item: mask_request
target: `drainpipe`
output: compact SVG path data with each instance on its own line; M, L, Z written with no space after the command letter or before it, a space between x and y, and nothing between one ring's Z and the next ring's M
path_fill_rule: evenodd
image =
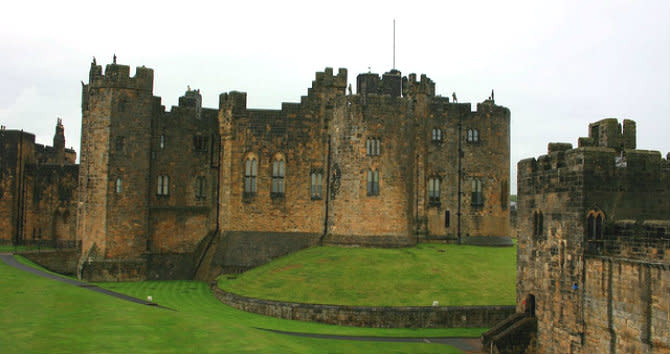
M320 237L319 244L321 246L323 246L323 241L327 234L328 230L328 224L329 202L330 189L331 161L331 137L332 136L328 135L328 150L326 159L327 159L326 177L325 200L325 207L324 226L324 230L322 236Z
M458 159L457 157L458 165L458 189L457 222L457 230L458 244L461 245L461 216L462 182L462 157L463 153L462 148L462 115L459 114L458 131Z

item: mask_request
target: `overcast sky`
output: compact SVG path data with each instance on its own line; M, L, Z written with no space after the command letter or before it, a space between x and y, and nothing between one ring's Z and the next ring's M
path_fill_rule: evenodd
M112 0L101 2L46 1L14 1L3 5L0 14L0 123L10 129L22 129L36 134L38 142L51 145L56 118L63 117L67 144L79 152L81 81L87 81L89 65L93 56L103 65L110 63L115 52L119 63L134 67L144 65L155 70L154 95L161 96L168 110L189 85L202 91L204 107L218 108L218 93L236 90L248 92L248 107L280 109L281 102L298 102L310 86L316 72L328 67L349 69L349 82L355 86L355 76L371 67L373 72L383 73L392 67L392 19L396 19L396 66L403 74L426 73L436 84L437 94L448 96L455 91L460 102L472 102L473 109L495 89L496 103L510 108L512 129L511 152L513 193L516 188L516 163L521 159L545 154L548 141L576 142L578 137L587 135L587 123L609 117L637 120L637 148L661 151L664 157L670 149L670 2L666 0L622 1L414 1L367 3L362 1L310 2L278 1L157 2L123 1Z

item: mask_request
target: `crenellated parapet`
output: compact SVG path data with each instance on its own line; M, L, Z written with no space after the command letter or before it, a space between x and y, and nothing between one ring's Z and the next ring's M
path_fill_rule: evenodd
M126 65L114 64L107 64L103 75L102 66L92 63L90 68L89 77L89 82L88 86L91 88L121 88L141 90L152 91L153 87L153 69L147 68L143 66L136 68L135 76L130 76L130 67Z
M315 78L312 82L312 87L308 89L308 97L329 98L345 95L347 86L347 69L339 67L337 75L333 74L333 69L329 67L322 72L317 72Z
M435 96L435 83L429 78L425 74L421 74L419 79L417 82L416 73L411 73L413 74L409 74L408 78L403 78L403 96L414 96L418 94L424 94L430 96Z

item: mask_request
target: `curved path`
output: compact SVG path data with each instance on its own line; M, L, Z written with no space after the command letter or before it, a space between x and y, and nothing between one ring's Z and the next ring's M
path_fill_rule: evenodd
M169 308L150 302L106 289L97 286L92 284L68 278L63 277L37 269L19 262L15 259L11 253L0 253L0 259L6 264L12 267L31 273L35 275L54 280L59 281L87 289L93 291L121 299L123 300L145 305L154 306L161 308L176 311L173 309Z
M436 343L451 345L467 353L482 353L479 338L453 337L432 337L428 338L410 337L391 337L357 336L333 335L292 332L262 328L255 328L261 330L281 334L302 337L342 340L367 341L388 342L413 342ZM6 264L12 267L49 279L63 282L127 301L139 304L153 306L174 311L176 310L159 305L140 299L99 287L95 285L68 278L63 277L37 269L19 262L15 259L11 253L0 253L0 259Z

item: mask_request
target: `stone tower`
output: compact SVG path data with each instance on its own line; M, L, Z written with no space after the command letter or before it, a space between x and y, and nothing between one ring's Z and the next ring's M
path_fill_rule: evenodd
M134 77L130 77L128 65L108 64L103 75L101 66L92 63L90 68L89 83L82 86L82 120L80 187L78 213L77 238L82 240L82 262L138 259L147 248L148 228L148 210L149 172L151 152L151 120L153 108L153 70L139 66Z

